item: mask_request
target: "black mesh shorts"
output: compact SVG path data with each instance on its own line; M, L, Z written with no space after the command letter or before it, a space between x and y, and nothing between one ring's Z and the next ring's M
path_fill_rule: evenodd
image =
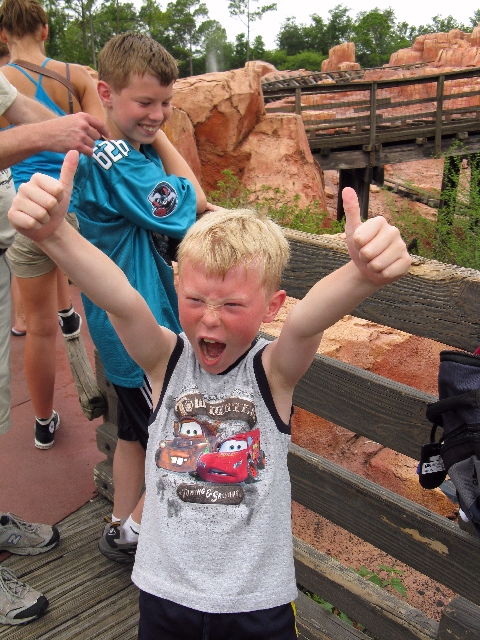
M140 614L138 640L297 640L298 636L296 628L294 602L268 609L249 612L216 614L201 612L152 595L140 590L139 602Z
M148 428L152 410L151 387L148 379L144 376L144 385L140 388L127 388L113 384L118 397L118 410L117 414L118 438L127 441L138 441L146 451L148 439Z

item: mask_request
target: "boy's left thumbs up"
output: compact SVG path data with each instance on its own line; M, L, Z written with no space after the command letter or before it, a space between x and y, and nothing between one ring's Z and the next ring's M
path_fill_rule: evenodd
M345 187L342 192L343 207L344 207L346 221L345 230L347 238L351 237L356 229L362 224L360 213L360 208L357 195L353 188L349 187Z

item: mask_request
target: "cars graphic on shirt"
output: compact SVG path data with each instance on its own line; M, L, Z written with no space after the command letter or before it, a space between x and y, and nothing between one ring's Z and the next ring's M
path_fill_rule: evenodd
M198 476L205 481L219 483L238 483L242 482L249 483L259 481L259 471L265 468L266 461L264 452L260 447L260 433L259 428L251 431L236 434L232 437L215 443L211 452L204 451L197 459L196 468Z
M196 463L199 456L204 453L210 450L212 443L215 439L215 435L218 423L203 422L192 418L186 418L182 420L174 423L174 439L161 441L155 455L157 467L171 471L187 473L196 471Z

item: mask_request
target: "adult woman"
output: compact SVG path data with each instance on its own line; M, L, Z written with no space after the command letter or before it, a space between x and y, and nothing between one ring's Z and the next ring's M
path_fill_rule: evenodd
M81 319L73 310L67 279L51 260L32 243L25 243L18 235L8 254L18 282L24 307L27 331L24 362L25 374L36 418L35 429L35 447L48 450L53 444L55 431L59 425L59 416L53 409L53 401L55 377L55 347L59 318L65 338L74 337L79 334ZM70 65L47 58L45 52L45 42L48 36L47 16L38 0L5 0L0 8L0 37L9 47L12 63L2 68L2 72L20 92L43 103L58 115L85 111L104 121L104 111L97 94L95 84L86 70L79 65ZM58 178L63 158L61 154L46 152L36 155L11 168L16 188L38 171ZM52 72L57 74L56 78L50 76Z

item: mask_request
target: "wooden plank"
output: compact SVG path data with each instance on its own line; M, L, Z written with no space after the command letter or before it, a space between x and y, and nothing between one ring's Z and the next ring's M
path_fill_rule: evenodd
M443 264L414 256L414 260L409 273L398 282L386 286L359 305L351 314L419 336L430 338L451 346L473 352L480 344L480 271ZM345 242L333 236L316 236L291 230L284 230L291 246L291 259L282 280L282 286L291 297L300 298L321 278L348 261Z
M139 613L138 604L138 589L131 583L126 588L98 603L89 610L84 611L50 631L41 636L41 640L54 640L58 638L75 638L75 640L89 640L95 638L106 637L110 639L117 638L118 632L130 632L128 637L133 640L137 637Z
M296 602L297 618L297 626L299 633L299 640L341 640L369 640L369 636L354 628L343 621L339 617L328 611L315 602L303 593L299 592Z
M17 575L42 592L48 597L50 605L45 615L30 625L19 627L0 627L0 637L4 640L49 640L53 638L81 637L79 633L62 631L63 624L70 628L78 616L92 619L92 625L98 622L101 629L102 623L99 618L96 622L91 612L101 611L110 597L114 603L117 598L121 598L124 591L132 588L130 579L131 567L114 563L103 556L98 549L98 540L103 529L103 523L99 522L99 515L108 512L112 507L102 497L96 499L59 524L61 540L57 548L42 556L9 558L4 562L15 571ZM109 636L112 640L117 637L114 629Z
M112 461L109 459L99 462L94 469L94 483L99 493L113 503L114 492L113 473Z
M104 416L104 421L109 422L113 424L117 424L118 400L115 390L111 382L106 378L103 365L97 351L95 351L95 359L96 377L98 385L105 398L106 398L107 406Z
M105 516L111 512L111 503L102 497L97 497L59 523L60 541L59 545L47 553L33 556L12 556L3 562L15 572L18 577L23 579L33 572L53 563L76 550L98 540L103 530Z
M98 388L84 344L82 336L80 334L78 337L64 341L70 366L76 389L83 412L89 421L101 416L106 412L106 400Z
M329 147L326 140L320 142L312 140L310 144L314 157L319 163L323 170L331 170L369 166L369 154L364 152L360 149L338 150ZM413 161L433 158L434 150L434 141L428 140L421 147L414 142L397 143L387 146L383 146L381 150L375 153L375 165L394 164L409 161ZM480 148L480 135L470 134L468 138L462 141L462 145L452 146L455 138L442 138L442 153L450 155L464 155L478 152ZM322 149L321 145L330 150L329 155L323 155L320 151L315 153L315 149Z
M312 128L308 128L306 132L311 149L327 147L334 148L361 146L369 142L369 125L361 126L357 133L352 132L354 127L358 127L362 122L347 121L343 122L335 121L322 121L322 125ZM426 138L435 136L435 129L433 121L430 126L425 122L415 121L404 127L390 127L380 128L377 133L376 143L381 145L400 143L407 145L419 137ZM460 135L471 132L478 132L478 120L473 118L466 121L453 121L449 123L444 123L442 127L442 150L444 145L443 140L445 136ZM380 127L382 123L380 113L377 117ZM448 144L445 151L449 152Z
M432 640L437 638L438 623L428 618L425 614L394 595L363 578L331 557L318 551L300 539L294 537L294 552L297 584L331 603L351 619L360 623L376 636L390 640Z
M438 581L476 604L480 603L480 541L459 529L458 525L415 503L295 445L291 445L288 461L292 487L292 499L333 522L424 574Z
M108 458L113 460L113 457L115 452L117 440L117 426L109 422L104 422L96 428L96 440L98 449L105 454Z
M438 640L478 640L480 637L480 608L462 597L457 597L450 602L443 610L439 628Z
M459 80L477 77L480 76L480 67L459 71L445 72L439 72L421 76L399 78L383 80L375 80L379 90L410 85L420 85L424 84L435 83L441 75L445 76L445 81ZM309 85L309 91L314 86L317 93L335 93L347 90L352 92L363 91L370 88L372 81L357 80L353 82L337 84L331 83L320 83L316 85ZM328 74L333 80L335 72L329 72ZM267 83L262 84L263 88Z
M445 76L441 75L437 81L436 103L437 103L436 113L435 128L435 155L439 157L441 150L442 125L443 123L443 98L444 90Z

